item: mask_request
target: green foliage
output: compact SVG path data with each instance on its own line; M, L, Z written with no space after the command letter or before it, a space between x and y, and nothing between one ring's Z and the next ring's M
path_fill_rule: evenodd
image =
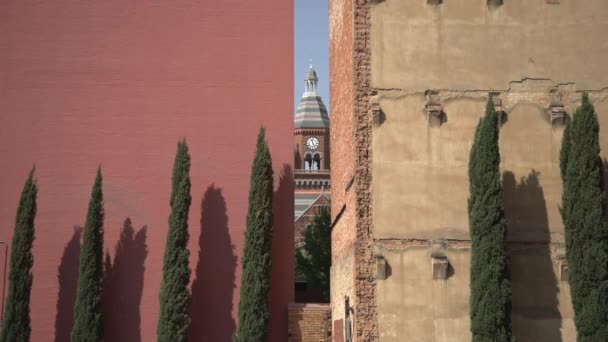
M329 211L323 207L312 223L305 228L303 236L303 246L296 250L296 269L298 273L302 274L313 287L322 291L324 301L329 302L330 288L331 245L331 217Z
M238 342L264 342L268 334L268 321L270 316L268 302L271 285L270 275L272 264L273 213L272 209L273 187L273 174L271 156L265 140L265 129L261 128L258 136L256 149L250 181L249 204L246 222L246 230L244 248L242 260L242 277L240 291L240 298L238 315L239 321L237 334L234 340Z
M602 164L599 154L599 126L596 114L587 94L583 94L581 107L577 109L571 121L566 124L562 144L560 163L563 188L561 213L565 229L566 253L569 265L569 277L570 289L575 315L575 324L577 329L578 341L608 341L608 225L606 221L605 193L602 187Z
M0 342L29 342L31 330L30 323L30 295L33 276L32 271L33 262L32 247L35 236L34 223L37 207L37 185L33 178L34 169L32 169L24 185L18 207L14 232L12 237L8 295L6 299L5 312L0 338Z
M172 191L170 199L171 213L169 219L169 229L167 237L164 257L163 276L159 294L160 312L157 330L157 342L183 342L187 341L191 319L190 318L190 304L191 300L188 286L190 281L189 254L187 247L189 238L188 227L188 216L191 203L190 189L191 185L189 173L190 167L190 157L186 141L182 140L178 144L173 170L172 183Z
M562 139L562 143L560 153L560 174L563 184L565 181L567 167L570 151L571 146L570 141L571 140L570 133L570 120L567 120L564 129Z
M74 312L75 320L71 335L72 342L86 342L103 341L102 287L103 267L103 225L104 217L101 168L98 168L96 177L92 191L83 235L83 239L80 257L80 264L77 294Z
M507 268L506 245L507 226L503 206L503 191L500 178L499 128L498 118L494 110L493 102L489 99L485 115L478 124L470 154L469 169L470 194L468 208L471 240L472 244L470 282L471 293L470 300L470 310L472 341L479 342L500 342L512 340L511 321L511 285Z

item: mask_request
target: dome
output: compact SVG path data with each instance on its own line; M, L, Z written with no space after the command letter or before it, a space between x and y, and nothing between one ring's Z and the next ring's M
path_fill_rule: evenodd
M321 98L317 92L317 87L318 78L316 73L311 64L305 78L305 91L301 99L296 111L294 126L296 128L329 128L329 119L327 110Z
M327 110L320 96L318 95L311 95L307 96L303 96L297 108L295 117L294 128L329 128L329 119Z
M308 71L306 76L305 81L312 81L317 82L318 80L318 78L315 70L311 66Z

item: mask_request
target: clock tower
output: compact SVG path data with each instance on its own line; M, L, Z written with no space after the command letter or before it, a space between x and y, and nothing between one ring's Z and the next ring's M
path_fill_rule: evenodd
M296 111L294 121L294 165L295 191L294 195L295 203L294 241L296 249L300 246L303 238L303 233L307 225L311 223L323 206L329 210L330 198L330 138L329 134L330 122L326 107L317 91L318 77L311 64L304 81L304 92ZM322 302L322 296L318 289L310 288L306 279L300 274L296 274L295 295L295 302Z
M296 180L297 182L299 175L325 174L329 175L330 164L329 151L329 119L326 107L317 91L317 85L318 79L316 73L311 64L305 78L305 90L296 111L294 123L295 160ZM309 188L329 187L329 177L326 177L327 182L305 183L299 184L296 182L296 187L305 185ZM303 181L309 177L299 177ZM298 172L296 171L310 171L308 172ZM312 177L316 179L320 177Z

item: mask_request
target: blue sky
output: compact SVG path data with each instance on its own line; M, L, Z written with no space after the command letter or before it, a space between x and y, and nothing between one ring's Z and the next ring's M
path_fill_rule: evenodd
M304 90L304 78L309 67L309 60L312 59L312 63L319 79L318 90L326 106L329 111L329 62L328 39L328 0L294 0L294 94L294 113Z

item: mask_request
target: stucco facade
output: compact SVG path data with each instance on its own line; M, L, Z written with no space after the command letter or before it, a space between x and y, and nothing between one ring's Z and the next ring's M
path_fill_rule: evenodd
M332 318L335 327L344 317L344 296L351 301L354 341L469 341L469 288L470 246L467 209L468 189L468 157L476 126L491 92L501 116L500 145L505 210L508 221L508 249L513 286L513 329L518 341L569 341L576 338L568 284L563 268L564 233L559 210L562 189L559 173L559 155L563 126L559 114L572 115L580 103L581 92L587 90L599 116L601 153L608 159L608 63L608 48L603 34L608 31L608 3L597 0L580 3L573 0L543 1L506 0L494 7L485 0L461 2L445 0L435 5L433 1L356 1L330 0L330 18L340 18L330 24L332 155L345 155L344 161L332 160L332 213L334 217L332 280ZM439 249L449 260L448 279L433 279L432 254ZM334 340L342 332L334 331Z
M171 174L178 138L186 137L191 155L192 203L189 218L192 303L191 341L231 341L237 322L242 253L251 167L259 127L264 124L272 158L275 178L275 237L273 248L270 341L287 341L287 303L293 301L294 285L293 126L293 2L281 0L257 2L246 1L146 3L114 0L95 2L53 1L4 1L0 5L0 183L0 241L10 243L20 191L31 167L34 163L39 187L31 305L32 341L69 341L77 279L81 231L73 227L83 225L97 165L101 164L104 178L105 216L104 253L113 275L104 285L105 332L107 341L155 341L159 307L158 295L170 208Z

